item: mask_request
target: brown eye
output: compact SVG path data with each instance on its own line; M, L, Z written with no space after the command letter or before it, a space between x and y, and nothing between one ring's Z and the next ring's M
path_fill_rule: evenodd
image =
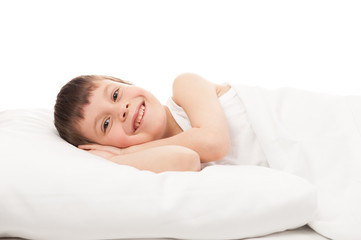
M103 127L104 132L106 132L107 127L108 129L109 123L109 119L108 119L104 122Z
M114 92L112 97L114 102L116 101L118 97L119 89L118 89Z

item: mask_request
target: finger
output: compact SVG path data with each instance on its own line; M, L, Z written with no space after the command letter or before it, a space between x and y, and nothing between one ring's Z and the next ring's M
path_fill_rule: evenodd
M109 159L115 155L111 153L106 151L96 150L89 150L89 152L93 154L104 158Z
M96 155L104 158L105 152L96 150L89 150L88 152L94 155Z
M119 152L122 150L118 148L113 146L104 146L104 145L100 147L102 148L98 148L102 150L111 152L115 154L119 153Z
M87 144L83 145L78 145L78 148L86 150L94 150L99 149L99 145L95 144Z
M79 145L78 148L85 150L98 150L111 152L115 154L119 154L120 150L119 148L111 146L106 145L92 144L88 144L86 145Z

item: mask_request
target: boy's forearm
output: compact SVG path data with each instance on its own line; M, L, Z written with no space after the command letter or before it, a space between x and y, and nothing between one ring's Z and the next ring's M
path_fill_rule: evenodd
M157 140L129 147L124 151L129 153L160 146L177 145L189 148L198 153L202 162L215 161L221 159L227 155L230 149L229 148L230 145L228 135L220 134L217 135L217 133L209 130L197 128L191 128L177 135L167 138ZM218 141L214 141L215 138Z
M141 170L148 170L157 173L167 171L200 171L201 167L200 160L198 154L190 149L178 146L163 146L161 147L155 147L139 151L132 153L123 154L112 157L109 160L118 164L131 166Z

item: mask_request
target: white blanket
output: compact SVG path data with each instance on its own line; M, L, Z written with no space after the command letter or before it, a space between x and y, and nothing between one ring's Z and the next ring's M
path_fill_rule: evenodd
M335 96L292 89L286 89L268 90L264 88L238 85L234 86L240 95L245 105L253 128L270 165L270 167L290 172L305 178L317 186L318 190L318 210L314 220L308 223L313 229L323 235L332 239L361 239L361 130L361 96Z

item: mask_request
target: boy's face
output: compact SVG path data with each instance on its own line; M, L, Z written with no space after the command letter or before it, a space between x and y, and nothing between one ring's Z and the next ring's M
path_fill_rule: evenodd
M103 80L96 83L98 88L93 91L89 99L90 103L83 107L84 113L84 119L80 120L79 124L81 133L87 138L99 144L120 147L127 147L161 138L165 134L166 126L166 113L164 108L156 98L149 92L141 88L131 85L124 84L108 80Z

